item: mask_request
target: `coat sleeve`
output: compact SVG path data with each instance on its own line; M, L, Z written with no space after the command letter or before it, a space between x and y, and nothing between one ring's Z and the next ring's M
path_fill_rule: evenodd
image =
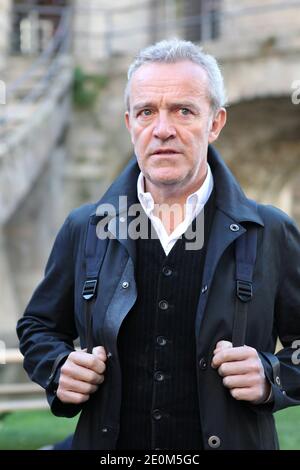
M54 413L63 416L74 416L80 410L80 406L64 405L58 400L55 394L60 368L68 356L74 349L73 340L78 337L74 319L74 267L73 248L70 233L70 218L67 218L58 234L46 266L44 278L35 291L28 305L22 318L18 321L17 332L20 342L20 349L24 357L24 367L30 378L46 389L48 401Z
M280 226L282 227L281 246L281 268L275 305L275 327L282 345L282 349L275 355L262 352L264 359L263 364L265 369L266 375L271 383L272 388L273 402L272 411L274 412L286 407L300 404L300 234L298 229L291 219L285 216L284 223Z

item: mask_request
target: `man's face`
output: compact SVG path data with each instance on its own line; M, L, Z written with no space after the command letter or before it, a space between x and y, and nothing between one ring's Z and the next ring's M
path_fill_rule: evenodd
M160 187L167 186L186 187L193 186L198 183L201 185L206 173L206 164L208 144L214 141L218 136L226 120L226 112L223 108L213 117L207 91L208 83L206 73L200 66L189 61L183 61L169 64L161 63L150 63L142 66L132 75L130 94L130 109L125 116L127 127L130 133L140 168L146 179L146 183Z

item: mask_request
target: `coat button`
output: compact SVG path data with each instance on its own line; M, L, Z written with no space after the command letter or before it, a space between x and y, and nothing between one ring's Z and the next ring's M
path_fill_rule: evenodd
M209 437L208 442L209 447L216 449L220 447L221 443L221 441L219 437L214 435Z
M122 281L122 287L123 289L127 289L129 286L129 282L128 281L124 281L123 283Z
M165 378L164 374L162 372L158 371L156 373L155 371L154 377L157 382L162 382Z
M231 224L230 226L230 230L234 232L239 231L240 229L239 225L235 224Z
M162 269L163 274L167 277L171 276L173 272L171 268L167 266L164 266Z
M203 294L208 290L208 286L207 285L203 285L202 289L201 290L201 294Z
M158 305L161 310L167 310L169 306L168 302L164 300L160 300L162 301L159 301Z
M157 344L160 346L165 346L167 342L166 338L162 336L158 336L156 339Z
M199 366L201 370L206 370L207 368L207 363L206 359L202 357L199 361Z
M157 421L161 420L162 416L162 414L160 410L156 409L154 411L153 409L152 415L153 419Z

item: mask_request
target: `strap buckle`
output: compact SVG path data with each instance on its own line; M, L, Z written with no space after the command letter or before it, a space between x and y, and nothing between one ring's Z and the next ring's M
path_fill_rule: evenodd
M245 281L237 280L236 291L237 296L242 302L246 302L250 301L253 295L252 283L250 282Z
M98 281L97 279L92 279L90 280L86 280L83 287L82 295L85 300L89 300L93 298L96 292L97 285Z

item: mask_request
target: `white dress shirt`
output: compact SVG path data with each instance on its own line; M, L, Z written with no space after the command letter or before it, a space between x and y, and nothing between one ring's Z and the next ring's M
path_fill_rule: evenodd
M209 164L207 164L207 175L201 187L195 192L189 195L185 204L185 215L184 219L169 236L160 218L154 215L154 208L155 204L152 196L150 192L145 192L144 188L144 177L142 173L140 173L137 181L137 193L139 201L144 211L151 221L166 255L168 255L178 239L184 234L189 226L201 211L208 200L214 187L213 176Z

